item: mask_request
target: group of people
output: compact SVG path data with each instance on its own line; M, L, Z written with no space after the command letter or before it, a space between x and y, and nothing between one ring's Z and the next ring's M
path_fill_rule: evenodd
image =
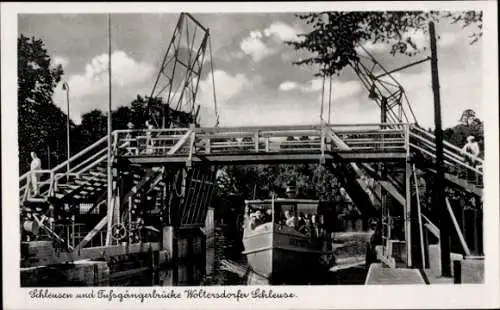
M125 148L127 152L126 155L135 155L138 153L137 148L139 146L136 140L135 133L133 130L135 126L132 122L128 122L127 126L130 131L127 134L125 138L126 143ZM145 121L145 129L147 129L146 134L146 148L144 152L147 154L153 154L153 148L154 144L152 138L152 134L151 130L155 129L150 121Z
M312 214L300 212L297 217L293 216L288 210L284 212L284 217L281 221L281 223L298 231L298 232L316 237L321 238L326 236L326 230L324 226L323 219L321 215Z
M325 227L323 218L321 215L304 213L299 211L298 216L294 216L289 210L285 210L282 217L275 218L275 222L285 226L287 226L320 242L329 240L329 234ZM268 223L273 221L272 209L262 210L258 209L249 214L249 224L252 230L263 224Z

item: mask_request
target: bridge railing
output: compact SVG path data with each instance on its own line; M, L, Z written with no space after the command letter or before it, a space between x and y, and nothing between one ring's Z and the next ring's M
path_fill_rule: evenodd
M206 127L177 129L125 130L116 131L118 143L128 145L120 151L120 156L173 156L212 155L234 153L266 153L289 152L312 152L339 151L327 137L327 130L332 130L342 137L353 151L373 151L377 152L400 151L406 149L405 124L378 124L339 124L331 125L327 124L290 126L265 126L210 128Z
M163 155L171 151L179 142L189 132L189 128L171 128L167 129L148 129L140 130L142 129L126 130L115 130L113 133L117 142L120 147L118 151L119 156ZM183 145L179 145L179 148L186 147Z
M407 150L407 140L408 124L404 123L375 123L371 124L331 124L327 126L331 131L345 143L342 147L334 143L331 151L341 151L345 149L345 145L352 151L367 152L398 152Z
M444 140L444 147L443 151L444 163L448 171L453 174L464 172L471 172L476 173L481 176L483 175L482 167L485 160L471 154L466 153L456 146ZM436 150L435 139L434 135L416 126L411 126L410 133L410 148L419 152L423 155L432 158L433 161L436 157L435 152Z

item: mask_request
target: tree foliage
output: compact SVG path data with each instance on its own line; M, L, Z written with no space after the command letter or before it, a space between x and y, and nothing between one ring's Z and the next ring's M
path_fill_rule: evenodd
M469 136L474 136L477 140L481 150L480 157L484 157L484 123L477 117L475 112L471 109L466 109L462 114L459 120L461 122L453 127L444 130L444 139L453 144L461 148L466 142L466 138Z
M299 40L286 42L297 50L305 50L312 55L293 63L299 65L319 65L320 69L317 75L331 75L338 74L351 63L359 59L357 48L367 42L386 44L391 47L390 54L403 54L413 56L426 48L419 47L411 35L417 31L428 32L428 21L437 21L444 19L454 23L459 23L464 27L477 26L471 36L471 43L475 43L482 35L482 11L447 12L435 11L374 11L340 12L326 12L298 14L297 17L312 27L311 31L300 35Z
M287 183L291 181L295 182L297 190L297 198L310 199L319 199L325 201L332 201L340 192L341 185L334 174L329 170L318 164L282 164L278 165L259 165L237 166L228 166L224 167L224 184L219 187L219 196L226 196L230 193L236 192L247 199L268 199L273 193L283 196Z
M61 79L64 70L60 65L54 66L41 40L21 35L18 39L18 125L19 153L19 168L21 173L28 171L31 151L37 152L40 158L46 158L51 155L47 153L64 154L66 147L66 115L53 103L52 96L55 88Z

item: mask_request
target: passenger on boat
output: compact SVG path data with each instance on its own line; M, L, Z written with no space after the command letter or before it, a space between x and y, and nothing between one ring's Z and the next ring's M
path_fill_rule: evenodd
M312 226L311 219L307 213L306 216L304 218L304 225L298 227L300 228L297 230L301 233L306 234L310 234L313 228Z
M250 217L250 225L251 229L255 229L258 226L264 223L262 215L262 212L259 210L255 211L257 212L251 214Z
M325 239L326 235L326 231L324 226L321 222L320 217L317 215L313 215L311 219L312 224L313 228L313 232L315 237L319 239Z
M300 212L298 218L297 223L297 227L299 228L305 225L305 214L302 212Z
M267 209L264 216L264 223L267 223L272 221L272 211L271 209Z
M291 212L287 210L285 211L285 215L286 223L285 221L286 226L288 226L292 228L295 228L296 226L296 221L297 223L295 216L294 216L289 213Z

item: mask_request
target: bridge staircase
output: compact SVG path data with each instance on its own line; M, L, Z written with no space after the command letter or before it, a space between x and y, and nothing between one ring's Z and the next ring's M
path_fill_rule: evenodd
M20 177L20 197L22 225L26 231L31 232L26 235L29 241L41 229L41 233L36 240L54 240L59 242L61 246L67 250L79 249L86 245L91 246L100 246L105 244L104 235L102 229L107 223L107 140L106 136L52 169L28 172ZM121 172L119 180L126 180L121 188L122 193L122 209L128 204L128 197L134 197L135 204L143 198L141 189L147 185L152 186L149 190L154 189L158 190L163 184L157 181L153 186L147 182L151 177L151 173L136 164ZM32 186L33 177L39 177L39 194L34 196ZM117 198L117 180L114 180L114 197ZM101 238L93 239L97 234Z
M410 153L407 162L407 167L410 177L406 186L403 173L403 182L395 180L391 168L391 176L385 180L378 182L392 198L392 206L387 206L382 219L383 245L379 252L379 258L387 265L393 268L398 264L394 256L398 256L411 266L419 266L427 275L435 280L440 277L440 228L434 223L439 223L438 216L429 203L432 192L432 183L435 173L435 136L416 126L411 126L409 130L408 149ZM447 211L451 238L451 260L474 260L483 258L482 229L482 169L483 159L465 154L457 147L445 141L444 146L445 181L446 190L445 207ZM392 238L391 233L395 221L394 212L397 219L405 221L406 230L410 232L403 238ZM409 243L412 249L401 256L401 248L396 255L394 245L401 245L401 240L413 240ZM378 172L367 164L363 164L365 171L376 178L381 176ZM400 215L402 210L408 210L407 218ZM394 202L399 206L404 206L400 210L394 209ZM471 166L471 160L476 164Z

